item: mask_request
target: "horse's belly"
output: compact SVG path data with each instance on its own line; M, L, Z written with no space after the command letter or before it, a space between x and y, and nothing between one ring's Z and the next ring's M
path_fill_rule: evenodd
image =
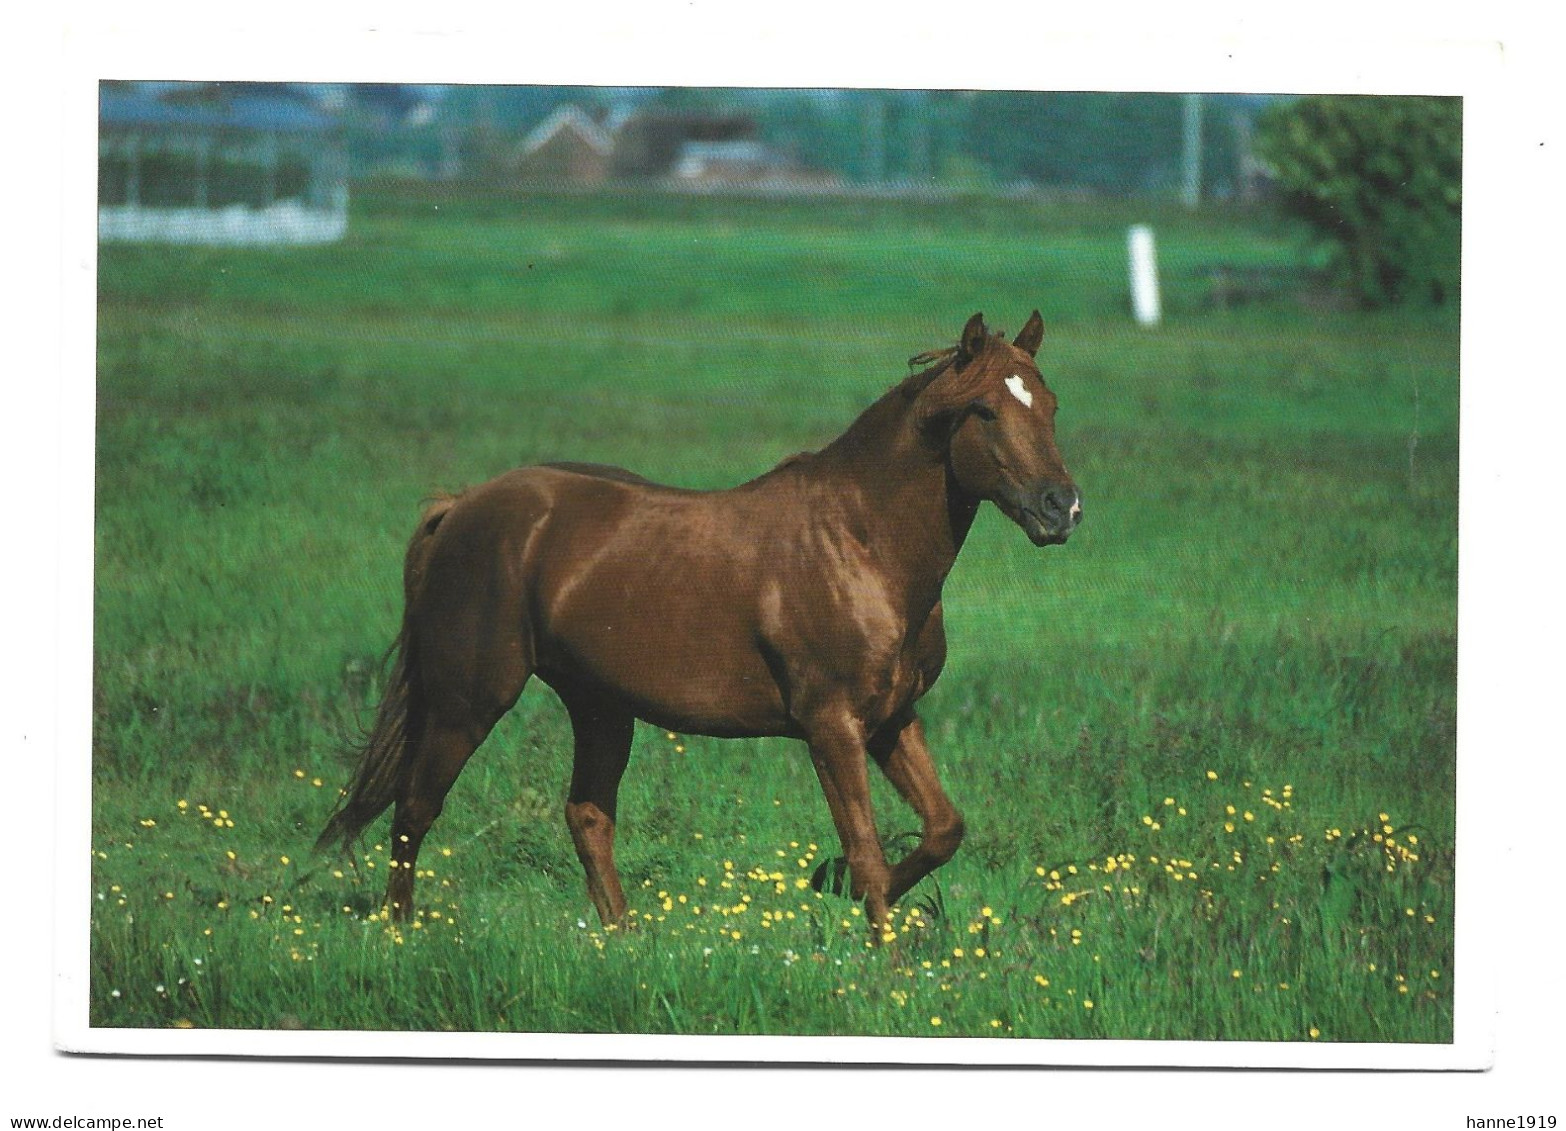
M674 681L629 689L636 716L668 730L726 738L738 737L797 736L797 730L787 714L775 685L767 674L727 673L720 677L708 670L695 670L682 680L677 673Z
M659 621L606 621L552 637L540 660L540 674L549 682L560 680L595 685L629 704L637 716L666 729L724 737L787 735L793 731L775 681L759 654L743 646L741 641L705 630L698 623L675 624Z

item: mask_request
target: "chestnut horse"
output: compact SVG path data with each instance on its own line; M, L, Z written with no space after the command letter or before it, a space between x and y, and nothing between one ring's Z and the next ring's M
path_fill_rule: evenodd
M875 940L887 929L889 909L915 883L954 855L964 824L939 782L914 705L936 680L946 658L940 593L982 500L991 501L1039 546L1063 543L1082 518L1080 497L1055 445L1056 400L1034 363L1044 329L1036 310L1012 343L990 332L975 313L956 346L912 359L927 365L880 398L837 440L733 489L709 492L658 486L622 469L580 464L546 464L513 471L428 507L412 537L404 566L405 612L388 686L354 776L317 846L350 846L369 822L394 803L388 908L397 919L412 914L416 854L465 763L535 674L560 695L574 728L574 763L565 815L596 911L606 925L623 921L628 910L613 860L616 799L637 718L676 732L723 737L783 736L805 740L848 863L851 892L864 903ZM887 865L872 814L867 764L873 760L922 820L922 841L894 866Z

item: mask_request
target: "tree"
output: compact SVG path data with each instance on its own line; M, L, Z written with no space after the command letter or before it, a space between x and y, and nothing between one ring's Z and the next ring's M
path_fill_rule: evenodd
M1283 207L1332 247L1334 267L1368 306L1410 301L1437 304L1458 298L1460 277L1462 101L1451 97L1315 96L1275 106L1258 123L1256 146L1280 188Z

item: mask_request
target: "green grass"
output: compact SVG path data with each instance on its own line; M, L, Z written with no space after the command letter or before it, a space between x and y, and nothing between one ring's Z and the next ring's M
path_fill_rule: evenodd
M1328 313L1279 298L1228 311L1208 308L1202 266L1300 266L1292 237L1243 215L1157 217L1170 320L1155 333L1129 326L1121 276L1126 211L978 201L926 206L382 193L361 201L343 245L285 252L106 247L100 259L91 1020L94 1025L582 1031L1450 1041L1456 624L1457 333L1449 315ZM401 554L422 498L543 458L604 460L690 487L729 485L832 438L923 349L949 342L976 308L1013 331L1036 305L1046 316L1043 372L1061 397L1060 445L1086 499L1087 522L1066 547L1040 552L991 509L982 515L945 591L951 660L923 709L940 769L971 830L957 858L904 900L900 945L875 952L850 901L796 886L838 848L804 750L788 741L724 742L641 730L622 794L619 858L639 927L626 933L597 929L560 813L571 745L563 710L535 686L467 768L432 836L419 889L429 916L398 935L378 919L385 825L375 826L356 869L308 851L350 766L343 749L375 700L378 658L396 632ZM905 848L916 821L877 780L881 830Z

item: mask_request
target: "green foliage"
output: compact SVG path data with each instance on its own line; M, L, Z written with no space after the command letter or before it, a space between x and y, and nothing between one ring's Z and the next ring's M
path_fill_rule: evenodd
M1406 301L1437 304L1457 301L1460 281L1462 103L1459 99L1430 97L1317 96L1275 106L1259 123L1255 145L1284 191L1283 206L1335 249L1337 270L1362 301L1373 306Z
M1199 313L1196 264L1291 264L1288 242L1212 215L1158 220L1172 315L1156 335L1129 324L1122 285L1125 213L1106 208L563 197L434 198L421 191L359 200L348 240L327 250L103 248L100 270L95 600L91 1019L95 1025L1158 1038L1441 1041L1451 1037L1458 350L1453 319L1407 310L1325 316L1279 305ZM423 497L550 457L607 461L692 488L732 484L833 437L924 348L948 342L975 308L1012 330L1037 305L1050 323L1040 363L1061 400L1060 445L1087 499L1088 520L1068 546L1042 552L986 507L945 589L951 656L923 711L939 769L970 830L956 858L908 896L899 952L867 952L865 924L847 900L796 886L839 852L816 778L798 742L713 740L640 729L620 801L616 853L639 929L598 930L561 814L572 749L564 709L534 685L466 767L420 859L421 926L392 935L377 917L386 864L385 822L374 826L356 865L310 857L401 614L400 557ZM901 852L917 822L879 776L872 786L882 834Z
M1131 196L1169 188L1177 179L1181 139L1181 102L1178 96L1160 94L999 92L976 92L971 99L967 143L975 157L987 161L1004 180L1027 178L1041 184L1088 188Z

